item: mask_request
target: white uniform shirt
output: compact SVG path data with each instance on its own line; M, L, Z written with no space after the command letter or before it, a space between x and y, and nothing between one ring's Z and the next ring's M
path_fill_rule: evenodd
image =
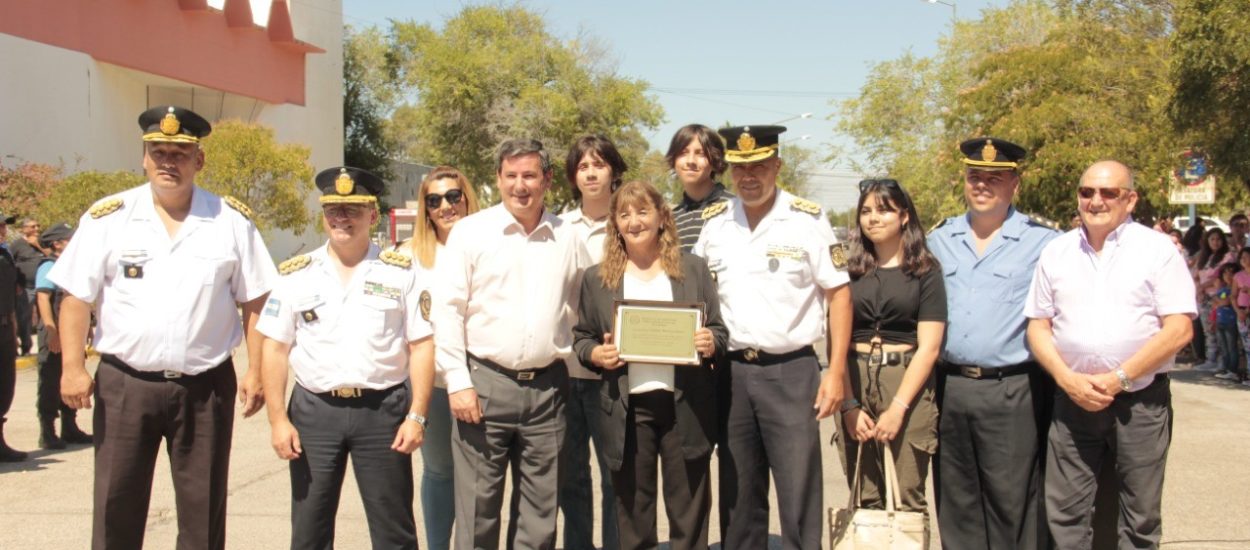
M387 264L378 258L381 249L371 244L365 259L356 268L349 283L344 287L326 245L309 253L310 265L279 278L256 327L267 337L292 346L289 361L297 382L310 392L321 393L343 388L385 389L404 382L408 377L408 344L431 335L433 331L420 306L422 293L428 293L429 278L417 279L417 270Z
M268 292L278 275L257 228L239 212L226 205L221 198L199 188L194 188L190 211L176 235L171 239L156 211L148 183L110 197L123 202L118 210L95 219L88 213L81 218L77 232L49 275L52 282L77 298L97 306L98 320L94 335L95 348L102 353L112 354L140 371L175 371L190 375L200 374L224 362L242 339L243 331L235 303L253 300Z
M585 245L592 265L601 263L604 252L604 243L606 236L606 218L601 220L594 220L585 216L580 208L565 213L559 216L563 220L568 223L572 231ZM575 378L588 379L600 379L599 375L581 365L575 354L570 354L566 360L570 376Z
M751 232L741 200L733 197L727 210L708 219L693 252L706 259L719 284L722 315L729 332L728 348L732 351L754 348L770 353L785 353L814 343L824 336L825 322L824 290L847 284L850 279L845 269L836 269L831 258L832 247L838 242L823 212L815 214L799 210L794 205L795 197L778 188L774 206Z
M436 269L440 285L435 293L435 323L438 328L435 338L437 365L451 394L472 387L466 352L493 361L506 368L523 369L539 368L571 354L572 333L582 272L591 263L586 248L564 221L549 213L544 213L537 227L527 235L521 225L502 204L467 217L454 226Z
M392 250L412 259L413 263L411 267L421 289L427 289L432 292L437 275L433 267L428 269L421 265L420 260L413 255L412 241L408 240L397 244ZM434 266L438 266L438 259L443 253L445 246L441 243L435 242ZM436 369L434 380L434 387L445 389L446 387L442 374ZM431 314L430 319L431 325L434 319Z

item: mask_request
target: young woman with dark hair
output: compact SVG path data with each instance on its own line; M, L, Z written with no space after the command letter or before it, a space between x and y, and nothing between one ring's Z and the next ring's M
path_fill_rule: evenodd
M850 397L842 407L846 437L845 446L848 480L853 482L858 448L862 445L862 505L868 508L885 508L883 445L889 445L894 457L899 483L898 491L903 511L926 511L925 484L929 463L937 445L937 410L934 398L934 365L938 357L947 315L945 288L941 270L935 257L929 252L919 217L911 199L896 180L882 179L861 181L857 225L850 233L848 258L853 308L852 341L848 367Z

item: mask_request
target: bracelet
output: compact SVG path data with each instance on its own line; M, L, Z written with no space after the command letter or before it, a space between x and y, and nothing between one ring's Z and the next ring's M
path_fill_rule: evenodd
M845 413L853 409L858 408L862 405L854 398L849 398L842 403L840 408L840 412Z
M899 399L899 398L896 397L892 399L892 403L901 406L904 410L908 410L910 408L908 404Z

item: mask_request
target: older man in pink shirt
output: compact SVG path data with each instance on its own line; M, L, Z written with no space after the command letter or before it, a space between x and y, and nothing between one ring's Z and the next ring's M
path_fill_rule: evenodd
M1047 521L1057 549L1089 549L1092 542L1091 519L1098 472L1104 457L1113 457L1120 484L1119 548L1156 548L1161 535L1160 505L1166 456L1170 441L1171 409L1167 372L1173 367L1175 355L1192 337L1191 319L1196 315L1193 283L1183 259L1166 236L1130 219L1137 197L1130 168L1116 161L1100 161L1089 167L1081 177L1077 195L1082 226L1057 238L1042 251L1023 313L1030 318L1027 338L1038 361L1056 380L1058 387L1049 441L1045 487Z

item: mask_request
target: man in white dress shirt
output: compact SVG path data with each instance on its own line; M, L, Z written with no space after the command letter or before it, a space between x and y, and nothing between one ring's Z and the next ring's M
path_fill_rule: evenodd
M179 549L219 549L225 546L227 477L234 416L233 400L236 389L246 418L263 406L260 384L260 334L253 329L277 272L247 207L231 197L219 197L196 186L194 179L206 162L199 141L212 131L208 122L194 112L169 105L146 110L138 119L144 133L143 166L150 182L96 202L80 220L78 232L50 272L49 279L67 293L61 305L59 321L63 354L62 399L72 408L91 408L94 394L95 471L93 549L141 549L155 465L162 439L166 442L177 505ZM102 359L94 382L85 367L85 340L93 305L98 316L94 341ZM230 353L246 335L249 369L238 384ZM237 308L242 303L242 325Z
M567 376L564 359L571 351L573 319L581 274L590 262L586 249L567 224L543 208L543 196L552 183L549 156L538 141L521 139L504 142L497 153L497 187L503 203L466 218L454 227L436 269L444 286L436 292L436 354L439 370L444 373L452 413L456 420L453 433L457 517L455 548L498 548L505 475L511 466L515 485L507 546L528 549L552 549L555 543L559 458L565 427L563 414Z

